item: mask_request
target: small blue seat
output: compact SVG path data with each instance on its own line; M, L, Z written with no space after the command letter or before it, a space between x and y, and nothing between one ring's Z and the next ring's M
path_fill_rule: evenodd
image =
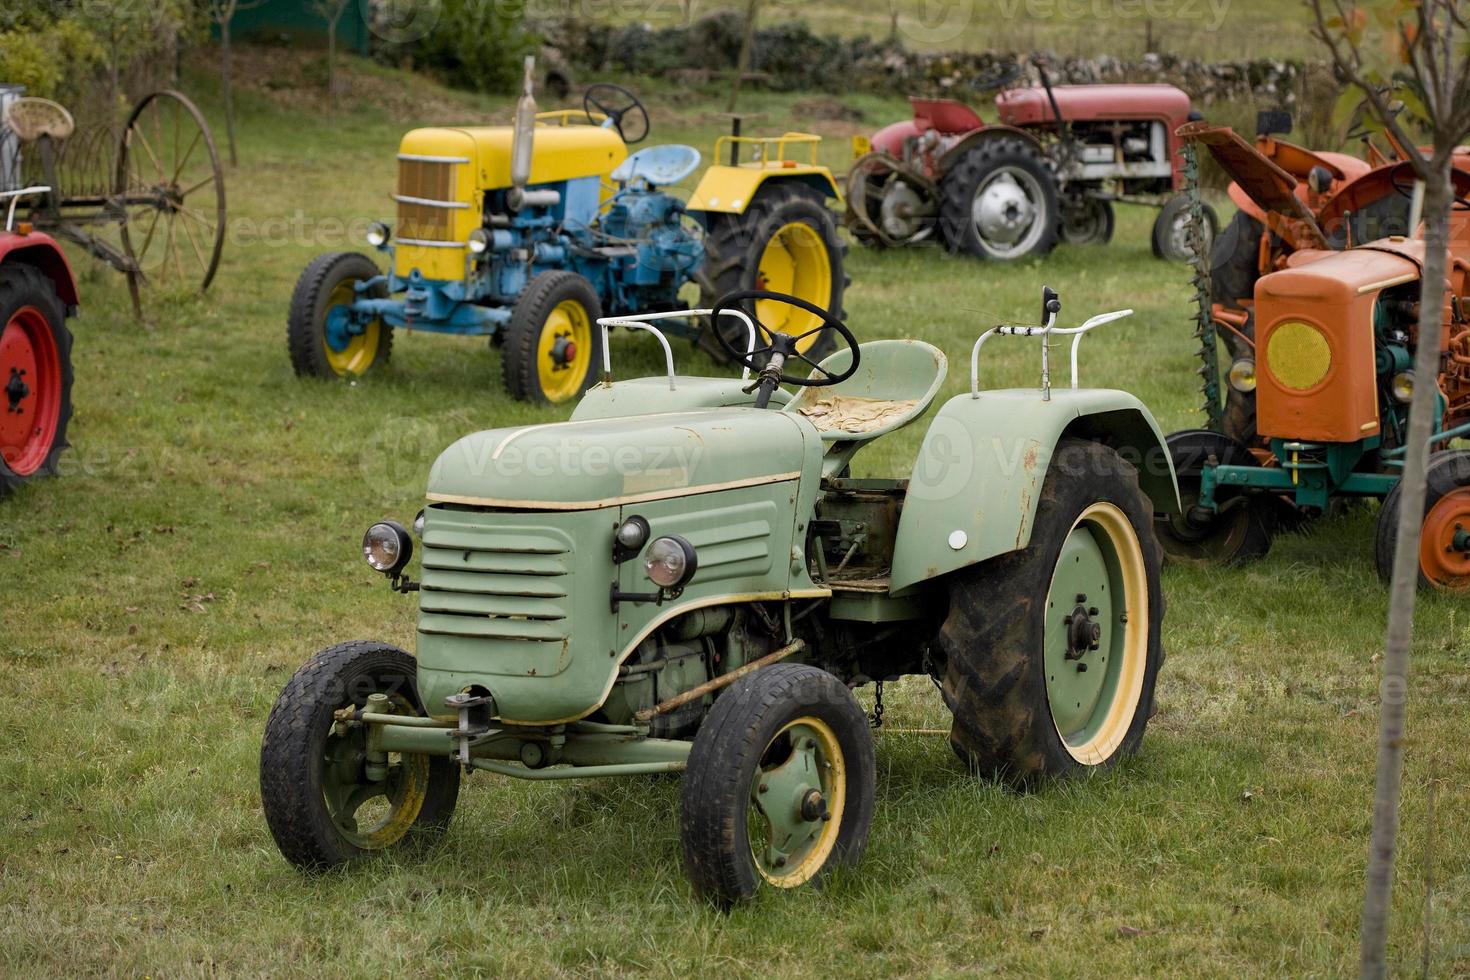
M613 180L626 184L638 179L650 186L662 186L675 184L687 177L697 169L701 161L701 153L692 146L678 144L668 144L643 148L625 159L610 175Z

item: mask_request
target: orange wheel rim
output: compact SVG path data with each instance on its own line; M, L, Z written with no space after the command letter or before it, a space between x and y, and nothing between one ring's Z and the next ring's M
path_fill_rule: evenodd
M1470 488L1457 488L1436 501L1425 516L1420 544L1420 569L1425 578L1439 588L1455 591L1470 589Z

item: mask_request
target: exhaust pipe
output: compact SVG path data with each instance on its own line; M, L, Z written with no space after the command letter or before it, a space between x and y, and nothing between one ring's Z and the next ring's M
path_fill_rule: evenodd
M510 209L518 211L524 207L554 207L560 200L559 192L548 190L529 192L525 190L531 174L535 123L538 109L533 93L535 64L534 56L529 55L525 57L522 93L516 106L511 152L511 189L508 195Z

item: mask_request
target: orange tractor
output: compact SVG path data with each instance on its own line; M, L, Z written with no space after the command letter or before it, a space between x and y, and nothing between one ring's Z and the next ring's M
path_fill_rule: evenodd
M1241 210L1215 241L1208 269L1200 267L1202 360L1208 428L1175 433L1168 439L1186 506L1160 528L1167 553L1179 560L1230 562L1264 555L1274 531L1326 510L1334 498L1353 496L1382 498L1374 550L1380 575L1388 575L1400 518L1397 488L1403 465L1409 404L1417 382L1412 369L1417 344L1421 273L1424 257L1412 168L1395 147L1396 159L1369 144L1369 161L1311 151L1276 138L1267 124L1253 145L1228 129L1192 122L1179 132L1191 145L1205 148L1234 180L1229 192ZM1451 591L1470 589L1470 452L1453 446L1470 435L1470 154L1457 157L1448 276L1441 297L1440 366L1433 383L1439 394L1420 557L1421 584ZM1231 363L1221 366L1217 347L1222 339Z

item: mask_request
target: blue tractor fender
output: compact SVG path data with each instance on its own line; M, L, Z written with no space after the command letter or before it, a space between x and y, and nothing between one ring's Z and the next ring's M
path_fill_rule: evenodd
M1068 437L1095 440L1111 447L1138 470L1141 488L1151 499L1157 512L1177 512L1180 506L1175 475L1163 433L1147 407L1130 393L1105 389L1053 389L1048 401L1035 389L1013 389L958 395L940 409L926 434L914 464L896 535L889 592L896 594L931 579L1029 545L1043 482L1059 441Z

